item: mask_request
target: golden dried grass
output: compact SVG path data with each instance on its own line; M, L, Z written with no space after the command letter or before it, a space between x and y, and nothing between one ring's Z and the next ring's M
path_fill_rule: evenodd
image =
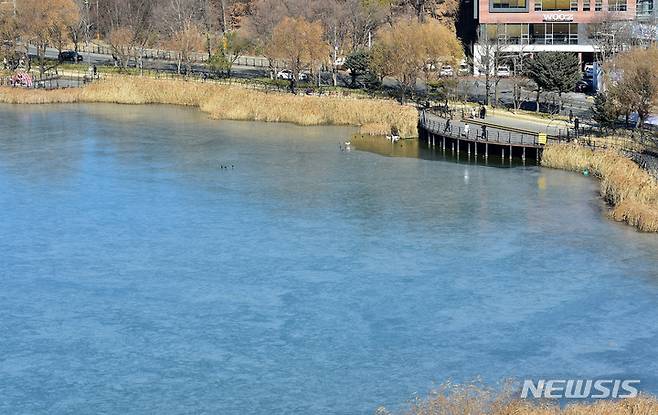
M643 395L634 398L615 400L601 400L593 402L582 402L569 404L561 408L556 401L523 400L514 397L519 392L514 390L511 383L503 386L503 391L495 391L479 384L461 385L453 385L448 383L441 386L431 392L428 397L422 399L418 397L402 413L406 415L653 415L658 414L658 401L654 397ZM376 411L376 415L387 415L392 414L384 408L380 408Z
M76 88L52 91L30 90L15 88L0 88L0 102L18 104L73 103L78 102L132 104L165 104L195 106L217 119L246 120L274 122L287 122L305 126L320 125L341 125L364 126L368 134L385 134L390 132L392 127L396 127L404 137L417 137L417 112L415 108L401 105L391 100L375 99L357 99L341 97L325 97L298 95L249 89L244 87L176 80L159 80L150 78L125 76L105 79L80 89Z
M613 219L625 222L645 232L658 232L658 180L631 160L614 150L595 150L574 144L563 145L549 145L544 150L542 158L542 166L580 172L587 169L601 180L601 194L612 207L610 214Z

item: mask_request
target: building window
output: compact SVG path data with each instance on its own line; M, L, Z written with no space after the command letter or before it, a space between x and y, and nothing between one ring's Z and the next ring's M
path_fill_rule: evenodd
M541 11L542 9L542 0L535 0L535 5L534 7L535 11Z
M652 15L654 8L654 4L653 0L639 0L637 3L636 12L638 17L647 17Z
M529 44L528 28L528 24L489 24L487 25L483 25L481 34L489 41L494 43L503 45L510 44Z
M561 44L578 44L578 24L570 23L538 23L529 25L530 36L529 43L534 44L556 45Z
M583 0L583 11L590 11L590 0Z
M570 10L573 11L578 11L578 0L571 0Z
M617 12L622 11L627 11L627 0L609 0L608 3L608 10Z
M571 11L571 0L542 0L542 11Z
M495 10L506 9L525 9L527 5L527 0L490 0L491 9Z
M602 11L602 0L595 0L595 11Z

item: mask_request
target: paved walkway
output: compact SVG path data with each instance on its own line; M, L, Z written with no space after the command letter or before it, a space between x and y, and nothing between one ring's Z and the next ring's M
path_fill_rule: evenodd
M484 121L494 124L512 128L521 129L537 132L546 133L550 135L567 135L566 130L574 127L567 122L562 120L552 120L548 119L544 120L539 119L535 120L523 117L515 117L512 113L508 114L498 114L488 115Z

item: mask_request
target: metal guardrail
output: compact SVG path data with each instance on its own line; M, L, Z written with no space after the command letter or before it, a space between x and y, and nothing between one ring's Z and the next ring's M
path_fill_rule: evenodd
M145 59L156 60L174 61L177 59L177 55L176 51L156 49L144 49L142 57ZM239 56L234 64L238 66L245 66L257 68L268 68L270 65L269 59L263 57L245 56ZM114 54L111 47L102 45L92 44L86 45L82 44L79 47L81 53L92 53L110 56ZM192 54L197 62L208 62L208 53L195 53Z
M538 147L541 145L539 141L539 133L527 133L523 132L507 131L495 128L488 128L485 124L483 129L469 128L467 129L459 124L455 126L446 119L443 119L431 113L423 112L421 115L421 126L431 133L435 134L456 140L466 140L475 142L517 146Z

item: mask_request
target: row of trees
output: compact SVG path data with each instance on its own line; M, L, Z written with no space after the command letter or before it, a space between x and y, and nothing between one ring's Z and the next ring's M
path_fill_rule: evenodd
M244 50L247 39L254 52L272 57L277 48L273 48L275 28L290 18L300 18L319 25L323 42L328 46L328 55L332 58L371 46L373 37L380 28L393 25L398 19L414 16L421 22L430 18L453 28L459 5L458 0L41 0L16 0L11 2L0 2L0 32L3 42L3 57L11 58L12 48L7 44L21 39L39 46L38 54L42 59L45 45L53 47L72 43L76 51L82 42L94 39L103 40L109 44L119 65L126 67L130 60L140 65L144 49L151 47L172 50L177 53L179 70L190 65L199 53L205 53L218 66L229 72L236 51Z
M51 46L62 50L77 29L80 18L79 9L72 0L16 0L12 2L6 2L0 3L0 32L2 44L1 52L3 61L16 62L18 53L19 40L23 41L23 46L31 45L35 47L41 73L46 71L45 52L47 47Z
M431 80L443 64L454 64L463 57L463 49L453 30L435 20L430 20L423 22L411 19L403 19L382 27L375 33L376 41L370 49L362 47L351 52L343 65L350 71L352 78L351 84L355 88L358 77L367 74L371 82L380 83L385 76L395 79L402 102L408 96L414 93L419 79ZM324 40L322 23L318 22L311 22L303 18L292 18L286 17L273 28L271 39L264 47L266 55L274 62L282 62L292 72L291 89L294 93L298 74L306 69L313 72L331 61L331 46Z
M125 69L131 62L141 67L146 47L158 47L176 52L178 72L189 71L201 53L206 54L210 69L230 76L233 65L240 55L248 51L269 58L273 71L284 67L292 72L291 88L294 92L299 72L308 71L318 74L320 67L333 68L335 81L338 56L349 56L354 82L360 72L381 79L386 76L394 77L400 85L402 99L414 91L417 79L430 77L435 68L444 63L453 63L464 54L455 34L454 19L458 3L448 0L200 0L68 0L16 0L16 8L12 3L0 2L0 27L5 57L10 59L19 44L36 46L42 75L47 69L45 55L47 46L63 49L71 42L77 52L80 42L99 36L110 46L117 64ZM354 58L361 56L361 65L354 65Z

